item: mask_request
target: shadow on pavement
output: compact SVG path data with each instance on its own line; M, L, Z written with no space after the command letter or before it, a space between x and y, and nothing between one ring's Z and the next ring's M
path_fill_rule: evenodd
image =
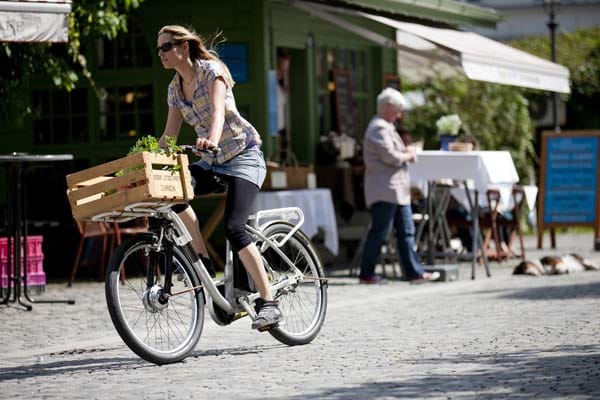
M83 371L90 373L98 371L116 371L121 370L125 371L133 365L138 364L141 368L145 364L149 366L154 365L145 362L139 358L123 358L113 357L111 358L90 358L74 360L68 360L49 362L42 362L34 364L19 366L13 366L6 368L0 368L0 382L25 379L34 377L73 374L81 373Z
M195 358L211 356L219 356L228 355L232 356L241 355L254 354L258 354L262 353L266 351L284 347L288 347L281 344L276 344L272 345L267 345L245 346L226 348L205 350L203 351L195 351L190 354L187 358Z
M446 374L434 373L413 379L396 381L387 379L378 380L376 375L372 375L369 382L353 387L335 387L286 398L291 399L345 399L405 398L410 399L435 397L456 399L471 398L535 398L552 399L574 396L578 398L597 398L600 393L600 372L598 368L600 361L600 346L568 346L564 348L499 354L479 355L458 355L449 357L408 360L405 366L401 365L397 368L410 368L410 364L440 365L473 364L467 373L453 372L451 366ZM556 351L570 352L573 354L553 355Z
M600 298L600 282L593 282L595 283L557 286L550 286L524 289L515 291L501 296L501 298L508 299L531 300L562 300L588 298Z

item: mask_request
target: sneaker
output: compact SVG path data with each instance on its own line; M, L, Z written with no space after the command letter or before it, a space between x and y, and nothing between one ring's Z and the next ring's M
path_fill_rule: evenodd
M441 276L441 274L437 271L435 271L430 273L426 272L419 278L414 279L409 282L412 284L419 284L427 282L434 281L438 280Z
M257 329L260 331L264 331L272 328L278 325L279 322L283 320L283 316L281 312L278 307L278 301L275 300L269 301L261 298L256 301L257 316L252 325L252 329Z
M376 274L365 278L361 277L359 279L359 283L362 284L387 284L388 280Z

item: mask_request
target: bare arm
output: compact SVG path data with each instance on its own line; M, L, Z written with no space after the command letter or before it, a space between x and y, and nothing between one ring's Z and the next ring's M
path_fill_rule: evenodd
M195 145L200 148L210 148L217 147L222 134L225 117L225 106L226 84L222 78L218 77L209 85L209 92L211 112L210 128L208 134L208 138L198 138Z
M159 146L164 147L165 145L165 137L168 136L174 137L175 139L178 137L182 124L183 118L179 110L173 107L169 107L166 125L165 126L164 132L159 141Z

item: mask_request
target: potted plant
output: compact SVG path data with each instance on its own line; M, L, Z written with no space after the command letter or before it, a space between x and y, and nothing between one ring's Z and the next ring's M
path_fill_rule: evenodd
M457 135L462 124L460 117L456 114L450 114L452 115L441 116L436 122L437 128L441 146L440 147L441 150L449 150L449 144L455 140Z

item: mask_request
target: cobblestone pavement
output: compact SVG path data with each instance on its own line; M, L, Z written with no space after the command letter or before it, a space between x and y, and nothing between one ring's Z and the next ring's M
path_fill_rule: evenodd
M455 399L486 398L600 399L600 271L560 276L538 277L511 276L510 272L516 261L502 264L492 264L492 278L486 278L482 268L478 268L476 280L470 280L469 265L462 264L460 281L414 285L399 281L380 286L358 285L354 278L336 277L330 281L328 316L320 335L309 346L285 347L267 334L251 331L248 319L242 319L223 329L207 319L199 346L185 362L159 367L142 361L123 344L110 323L101 283L76 283L72 289L57 284L48 286L44 298L72 297L77 305L47 304L35 305L32 312L24 312L13 306L0 306L0 350L0 399L40 399L49 398L88 399L98 398L174 399L191 398L247 399L272 398L299 399L373 399L400 398ZM598 262L600 253L591 252L592 235L559 237L559 249L544 254L579 251ZM529 239L528 250L535 257L535 253Z

